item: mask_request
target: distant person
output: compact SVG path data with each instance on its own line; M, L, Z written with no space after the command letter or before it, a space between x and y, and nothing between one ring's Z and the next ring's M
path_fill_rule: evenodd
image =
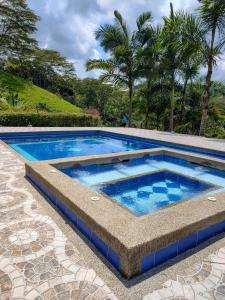
M128 117L125 115L123 115L122 120L122 125L120 126L125 127L128 125Z

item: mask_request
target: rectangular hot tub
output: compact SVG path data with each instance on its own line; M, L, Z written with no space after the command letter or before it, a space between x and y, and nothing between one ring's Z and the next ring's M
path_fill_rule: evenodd
M225 161L217 158L205 158L201 155L184 153L186 152L158 148L136 151L85 157L55 160L42 162L26 163L26 175L65 216L75 226L85 235L116 269L128 278L142 273L194 247L213 236L225 231Z

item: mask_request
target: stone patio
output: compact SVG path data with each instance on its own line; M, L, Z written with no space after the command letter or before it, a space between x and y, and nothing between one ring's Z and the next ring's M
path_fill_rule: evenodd
M38 204L33 196L24 185L24 164L10 151L2 145L0 145L0 243L0 299L33 299L37 300L46 299L56 300L69 299L117 299L94 270L88 267L84 258L75 247L62 232L53 220L46 214L41 214L38 210Z
M65 221L27 181L24 177L24 160L2 143L0 145L0 300L13 299L31 299L42 300L49 299L106 300L112 299L129 300L156 300L213 299L220 300L225 299L225 241L224 234L219 237L208 242L178 259L173 260L169 263L129 283L122 279L115 271L110 269L80 235L77 231L72 229ZM203 141L205 146L219 150L224 150L224 141L209 140L203 138L197 143L197 137L187 137L187 144L197 145ZM132 132L139 135L148 135L148 137L157 136L156 132L144 131L132 129L120 129L120 132ZM178 142L183 140L183 136L167 134L168 140ZM14 130L5 127L1 132Z

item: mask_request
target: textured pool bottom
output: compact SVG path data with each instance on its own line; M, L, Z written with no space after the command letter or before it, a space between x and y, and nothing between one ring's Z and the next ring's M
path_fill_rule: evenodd
M225 220L204 228L189 235L182 239L168 245L167 246L149 254L142 256L141 261L141 265L139 271L136 275L139 275L146 272L163 263L193 248L212 237L213 237L225 231ZM86 224L82 220L57 198L49 190L45 185L40 183L37 179L27 172L26 175L29 179L50 201L73 225L77 228L116 269L120 272L121 270L121 259L119 254L115 251L106 243Z
M132 178L124 179L120 181L105 184L94 187L98 192L103 193L110 197L123 206L127 208L137 216L142 216L156 211L166 206L188 198L195 197L201 193L204 192L213 187L213 185L194 179L172 172L166 170L162 170L157 172L144 175Z

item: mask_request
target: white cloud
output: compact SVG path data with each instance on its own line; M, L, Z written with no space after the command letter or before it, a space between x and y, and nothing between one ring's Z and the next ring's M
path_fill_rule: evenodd
M145 11L151 11L155 22L161 22L163 15L167 15L169 11L170 0L82 0L28 0L29 6L42 18L38 25L38 30L37 37L41 47L47 47L58 51L63 55L67 57L70 61L74 61L78 76L84 77L87 76L97 76L100 72L90 72L86 73L84 67L85 63L88 58L100 58L102 54L95 39L94 32L99 25L113 22L114 17L113 13L115 9L119 10L122 14L132 30L135 26L135 21L139 14ZM172 0L175 10L180 9L187 9L194 11L198 4L198 0ZM224 72L224 63L220 63L218 68L216 69L215 76L222 78L222 72Z

